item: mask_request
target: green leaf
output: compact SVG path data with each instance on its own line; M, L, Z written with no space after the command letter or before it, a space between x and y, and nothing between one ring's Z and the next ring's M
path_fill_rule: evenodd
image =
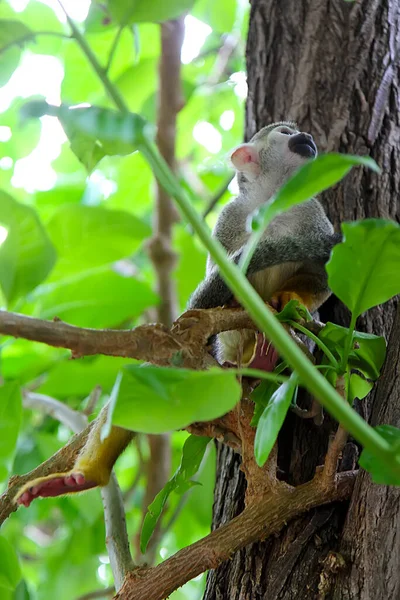
M115 83L123 97L130 111L135 112L140 112L144 117L143 110L143 106L146 100L153 94L157 92L158 84L158 57L142 58L139 63L130 65L116 78Z
M12 545L2 536L0 536L0 588L4 588L11 591L15 590L21 578L21 572L17 555Z
M240 263L243 271L246 271L251 258L268 224L276 217L294 206L306 201L340 181L350 170L354 165L364 165L379 173L379 169L374 160L369 157L330 153L319 156L314 160L309 161L296 172L278 191L268 203L263 205L253 216L254 226L254 231L247 244Z
M251 422L251 426L257 427L260 418L265 408L270 401L273 395L279 387L279 385L273 381L269 381L263 380L255 389L251 395L251 399L255 404L254 412L253 417Z
M4 481L8 476L11 471L13 464L17 440L22 418L22 403L19 385L16 381L3 384L0 388L0 481Z
M328 279L329 285L333 292L351 311L355 318L372 307L385 302L400 292L400 226L396 222L378 219L367 219L367 220L342 224L344 241L333 249L331 258L327 265Z
M17 202L5 192L0 191L0 222L8 231L7 239L0 246L0 284L7 300L11 303L21 296L25 295L39 284L48 274L56 261L56 253L35 211L30 207Z
M279 387L272 396L259 419L255 438L254 451L257 464L261 466L265 463L276 441L297 387L297 376L292 375L290 379Z
M31 597L25 580L21 580L17 586L14 595L13 600L30 600Z
M393 448L393 459L392 468L389 468L386 463L377 458L366 449L363 450L359 459L359 465L371 474L372 480L376 483L390 485L400 485L400 429L389 425L381 425L374 428Z
M108 0L107 4L114 19L123 24L143 22L161 22L177 18L182 14L190 10L194 3L194 0L170 0L167 2L164 0L153 0L150 2L147 0L116 0Z
M43 384L38 388L38 392L62 399L67 399L71 397L85 397L93 390L96 385L100 386L105 394L110 393L115 381L118 372L127 362L126 358L103 356L98 356L84 357L80 359L72 361L68 358L57 362L53 368L47 369L47 377Z
M301 304L298 300L291 300L285 305L284 309L275 315L277 319L281 322L297 321L302 320L308 321L312 320L311 315L305 306Z
M174 233L174 248L178 255L178 265L173 275L177 289L181 307L184 310L190 295L197 286L204 276L207 255L203 247L199 244L198 239L181 226L176 226Z
M37 118L44 115L54 116L59 119L71 143L71 149L89 170L105 155L122 155L134 152L143 142L144 138L150 135L150 127L141 116L133 113L125 114L115 111L98 107L76 108L70 108L66 105L54 106L40 100L25 104L22 116ZM89 149L92 142L92 150Z
M5 85L19 64L23 43L26 41L26 37L32 34L31 30L18 20L4 19L0 19L0 55L1 59L0 80L0 87Z
M15 43L16 45L21 47L26 40L29 36L33 36L33 32L25 25L21 21L15 20L4 19L0 19L0 53L7 46L12 43Z
M136 217L131 213L90 206L68 204L60 207L48 224L47 231L57 251L59 260L51 279L58 279L69 274L112 263L120 259L131 256L138 248L142 241L151 234L151 227Z
M353 333L353 348L350 353L348 361L351 368L357 369L370 379L375 380L379 377L380 371L384 362L386 353L386 343L383 337L357 331ZM341 359L345 345L350 329L328 322L321 331L318 336L333 353Z
M225 33L232 30L235 22L237 7L237 2L230 0L219 0L219 2L215 2L214 0L197 0L197 1L191 14L211 26L213 30L219 33Z
M337 183L350 171L353 166L362 165L367 167L378 173L381 172L373 159L366 156L358 156L330 153L319 156L314 160L308 162L297 171L289 180L285 185L283 185L271 201L262 208L263 219L269 222L274 218L288 209L309 199Z
M26 99L18 98L14 98L8 109L0 114L0 126L5 126L11 129L12 134L9 140L1 143L1 152L2 156L10 156L15 161L26 156L32 152L37 145L40 138L41 130L41 125L40 121L32 121L28 123L21 123L20 114L21 106L26 103Z
M190 480L197 472L201 463L210 438L190 435L185 442L182 453L182 457L180 466L174 475L157 495L154 500L149 506L142 527L140 543L141 552L145 553L150 538L162 513L164 507L170 494L174 491L178 494L181 495L198 483Z
M129 365L124 368L118 399L113 417L113 423L137 432L152 433L160 433L182 428L194 422L210 420L221 416L233 408L240 399L240 387L234 374L226 370L212 369L205 371L195 371L184 369Z
M34 303L33 309L37 317L48 319L58 317L72 324L87 327L116 327L125 321L138 317L147 307L157 305L158 297L146 283L129 277L123 277L109 268L103 268L92 272L87 272L38 287L31 296Z
M366 397L373 387L373 383L370 382L356 373L352 373L350 377L350 387L348 395L349 404L353 404L354 400L357 398L361 400Z

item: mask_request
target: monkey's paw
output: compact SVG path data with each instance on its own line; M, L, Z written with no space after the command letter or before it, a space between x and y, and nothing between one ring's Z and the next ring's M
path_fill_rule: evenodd
M14 499L17 504L28 507L33 500L38 497L53 497L70 493L79 492L87 490L97 486L98 484L92 481L87 481L83 473L75 472L58 473L43 477L38 478L30 481L21 488Z
M301 296L293 291L277 291L271 298L269 304L278 311L280 311L292 300L296 300L307 307L308 307L308 300L307 295Z

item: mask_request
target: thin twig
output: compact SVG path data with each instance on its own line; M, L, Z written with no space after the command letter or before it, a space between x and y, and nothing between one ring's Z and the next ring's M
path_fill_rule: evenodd
M65 15L73 36L99 78L101 80L106 91L117 107L123 114L128 114L129 112L128 108L123 98L119 92L117 87L109 80L105 70L101 65L88 43L66 11L61 0L57 0L58 3Z
M24 408L32 409L36 409L52 417L69 428L75 433L82 431L87 425L87 418L82 414L72 409L65 404L49 396L24 390L23 393L23 404Z
M131 16L136 8L135 2L128 5L128 7L123 18L116 34L113 41L109 54L107 63L104 70L106 74L107 74L111 67L112 62L119 43L119 41L123 31L128 24L130 20Z
M126 520L121 491L114 472L112 472L109 483L104 487L101 488L101 496L104 509L106 533L106 543L116 590L119 590L128 572L134 568L134 564L129 549L129 543L126 525Z
M84 414L88 416L92 414L100 398L102 392L102 388L100 385L96 385L90 393L88 399L87 405L83 411L82 410L83 414Z

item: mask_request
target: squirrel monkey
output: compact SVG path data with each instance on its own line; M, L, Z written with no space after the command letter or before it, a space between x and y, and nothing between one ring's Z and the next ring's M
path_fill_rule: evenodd
M319 202L313 199L276 217L269 225L251 260L247 274L250 281L262 298L277 308L281 308L291 299L298 299L312 311L318 308L330 293L324 266L334 245L339 239ZM278 122L262 129L247 143L239 146L231 153L231 160L237 172L240 194L225 206L220 215L213 233L219 240L235 262L239 261L242 250L251 235L246 226L250 214L268 201L282 184L306 161L316 157L317 149L311 134L298 132L293 122ZM46 497L81 491L107 484L115 461L133 437L133 433L118 427L112 427L110 434L103 442L99 436L107 415L107 405L95 422L72 470L65 473L57 473L30 481L21 488L15 499L17 503L28 506L35 497ZM270 347L262 333L245 330L218 334L217 351L220 362L236 363L238 358L238 347L242 348L241 363L271 371L277 359L276 351ZM189 308L211 308L225 305L233 301L233 296L209 256L206 277L191 297Z
M252 257L247 272L248 279L263 299L279 311L292 299L298 300L312 312L316 310L330 295L324 266L334 245L340 241L340 235L334 234L332 225L318 200L312 199L279 215L270 223ZM231 153L231 161L237 172L239 195L225 206L218 219L213 234L220 241L234 262L239 262L242 251L251 234L247 226L250 215L268 201L295 171L307 161L316 157L317 148L311 135L297 130L294 122L278 122L263 128L248 142L239 146ZM241 364L264 370L273 370L278 356L263 334L249 330L224 332L218 335L216 349L218 360L224 364ZM190 299L189 308L205 309L235 303L232 294L209 255L207 264L206 277Z

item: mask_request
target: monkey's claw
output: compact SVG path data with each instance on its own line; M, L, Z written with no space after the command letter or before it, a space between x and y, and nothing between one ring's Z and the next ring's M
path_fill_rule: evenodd
M33 500L38 497L54 497L65 494L84 491L97 486L95 482L86 480L85 476L81 473L75 473L56 474L34 480L22 487L15 499L16 503L28 507Z

